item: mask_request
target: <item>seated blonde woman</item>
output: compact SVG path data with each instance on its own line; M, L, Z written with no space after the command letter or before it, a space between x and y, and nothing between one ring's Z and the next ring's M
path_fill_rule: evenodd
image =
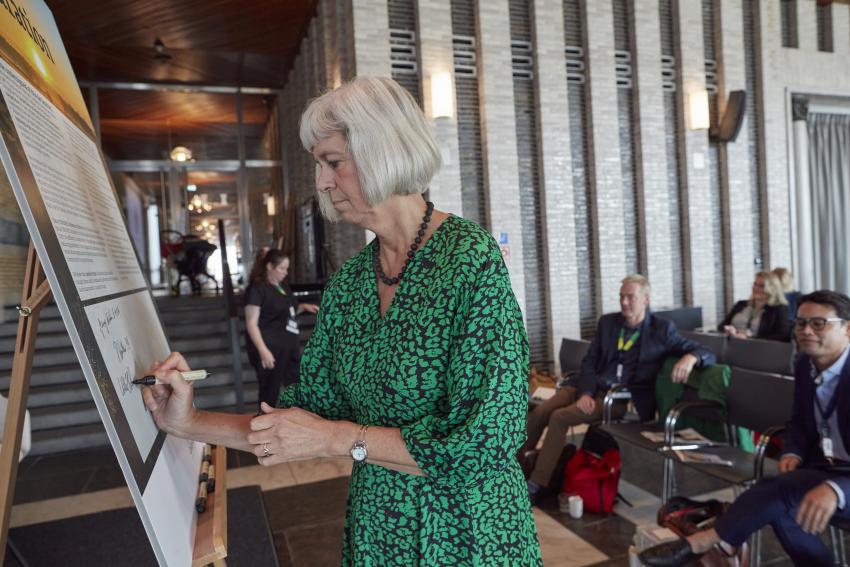
M789 318L793 321L795 317L797 302L801 294L796 288L793 275L791 271L784 267L776 267L771 271L779 278L785 298L788 303Z
M790 338L791 327L787 302L779 279L773 272L761 271L756 274L750 299L737 302L722 322L718 325L718 329L724 332L729 336L740 338L754 338L789 342Z

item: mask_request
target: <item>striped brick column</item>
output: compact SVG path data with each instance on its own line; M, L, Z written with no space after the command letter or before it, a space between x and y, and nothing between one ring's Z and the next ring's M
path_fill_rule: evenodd
M452 89L451 98L455 101L451 11L451 0L418 0L417 5L418 35L423 96L423 108L432 125L442 155L443 165L432 181L430 187L430 197L438 208L457 215L462 215L461 181L458 142L457 105L454 103L455 114L450 117L433 118L431 87L431 76L442 73L448 73L451 78Z
M593 219L595 240L592 244L596 251L599 269L597 289L603 312L619 311L619 295L620 282L626 274L623 196L616 79L615 71L613 10L611 1L585 2L587 45L589 108L590 114L588 140L590 149L589 174L591 189L595 202Z
M388 6L386 0L351 0L353 27L355 74L391 77Z
M764 258L765 266L790 265L791 256L790 245L791 237L787 157L785 91L782 73L783 53L781 28L780 3L769 0L760 0L761 19L760 24L763 95L763 100L759 101L764 117L764 161L767 210L762 212L763 222L767 223L766 253ZM800 32L800 46L811 44L816 50L816 39L809 40ZM804 5L814 13L814 6L801 0L797 8L802 11Z
M711 230L713 211L708 164L708 139L706 130L689 130L687 106L689 94L706 90L701 3L690 0L679 0L676 20L677 36L677 61L682 80L679 94L684 115L681 121L683 129L683 165L682 177L685 189L682 196L683 206L683 228L686 299L694 305L701 306L705 325L714 325L716 317L716 290L713 275L715 256L721 252L715 249Z
M506 260L514 292L521 308L525 313L525 291L523 267L523 248L521 234L519 183L517 159L516 126L513 87L509 8L509 0L478 0L476 14L477 21L476 32L480 48L480 102L482 145L486 186L488 191L489 218L494 236L509 248L509 256Z
M668 306L674 304L671 247L680 244L671 242L670 205L668 197L667 160L665 140L664 106L661 85L661 47L658 0L635 0L634 13L634 33L636 66L634 66L636 107L635 118L636 147L635 162L638 174L639 193L643 195L645 257L647 261L647 275L652 285L652 304L658 306Z
M736 141L725 145L725 170L722 180L723 197L729 205L726 209L729 216L722 220L728 231L727 270L727 307L731 307L731 301L749 296L754 273L752 238L751 175L748 150L749 132L746 125L742 125ZM718 103L721 117L725 111L728 93L733 90L746 90L744 35L742 13L744 0L720 0L718 4L720 20L717 48L719 74L718 91ZM746 116L745 120L755 119Z
M564 47L563 0L534 0L532 4L532 18L535 90L538 127L541 199L544 237L545 241L549 322L552 356L556 366L556 371L560 372L558 354L562 338L580 338L580 324L578 282L578 269L574 244L575 226L575 205L572 185L566 74Z

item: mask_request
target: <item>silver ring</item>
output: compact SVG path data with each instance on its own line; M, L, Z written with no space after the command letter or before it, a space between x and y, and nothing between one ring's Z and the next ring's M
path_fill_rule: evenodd
M271 456L271 453L269 449L269 445L267 441L266 443L263 444L263 457L267 457Z

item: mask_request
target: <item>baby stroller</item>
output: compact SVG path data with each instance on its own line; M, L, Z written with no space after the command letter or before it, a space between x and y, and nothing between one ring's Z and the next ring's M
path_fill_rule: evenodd
M171 230L162 231L161 246L161 253L170 268L174 268L178 273L178 278L172 287L172 295L176 297L180 296L180 285L184 278L189 281L193 295L201 295L201 283L197 280L198 276L203 275L215 282L217 295L219 291L219 284L216 278L207 271L207 262L210 256L218 247L194 235L187 235Z

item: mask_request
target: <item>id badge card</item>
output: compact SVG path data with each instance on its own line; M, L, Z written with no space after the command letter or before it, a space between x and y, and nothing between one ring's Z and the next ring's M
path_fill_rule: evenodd
M618 363L616 367L616 378L619 383L622 379L623 373L623 365L622 363Z
M296 312L294 307L290 306L290 316L287 322L286 331L296 335L300 334L298 324L296 320Z
M833 444L830 433L830 428L827 423L823 423L820 429L820 447L826 459L832 461L834 454Z
M831 438L827 437L822 437L821 442L821 448L824 455L827 459L831 461L834 457L833 444Z

